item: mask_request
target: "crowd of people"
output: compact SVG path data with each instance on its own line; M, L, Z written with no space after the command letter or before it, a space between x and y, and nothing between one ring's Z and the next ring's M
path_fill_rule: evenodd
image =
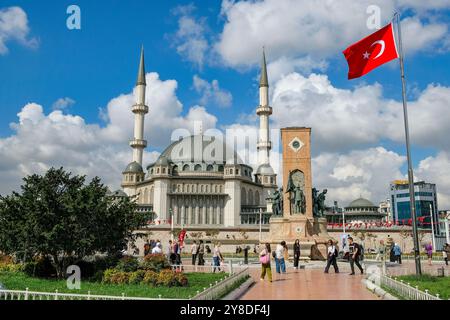
M363 258L364 248L361 244L356 243L352 237L348 236L343 243L343 251L341 256L338 243L331 239L327 241L326 258L326 265L324 273L329 273L330 268L333 267L335 273L339 273L339 268L337 262L338 258L341 257L349 262L351 271L350 275L355 275L355 265L362 275L364 270L360 263ZM289 258L289 250L285 241L282 241L272 250L270 243L266 243L263 248L259 253L259 260L261 264L261 277L262 282L266 277L272 283L272 275L271 262L275 261L275 270L277 274L286 274L286 262ZM205 254L212 254L212 259L211 264L213 268L213 272L220 271L224 261L220 242L215 243L212 250L202 239L198 241L194 240L190 248L191 260L191 264L201 266L205 265ZM392 242L386 245L384 240L380 240L376 252L376 261L385 261L387 253L389 252L389 260L402 265L402 250L398 243L393 243L389 237L387 242ZM169 240L166 253L168 259L172 265L182 265L181 254L184 247L178 240ZM160 240L151 240L144 245L144 254L160 254L164 252ZM299 239L296 239L293 245L293 267L299 270L300 264L301 248ZM431 242L424 245L424 250L427 255L429 264L432 265L433 248ZM448 264L448 258L450 255L450 245L446 243L443 249L443 255L446 266ZM235 249L237 254L243 251L240 247ZM252 250L257 253L257 246ZM248 251L249 247L244 248Z

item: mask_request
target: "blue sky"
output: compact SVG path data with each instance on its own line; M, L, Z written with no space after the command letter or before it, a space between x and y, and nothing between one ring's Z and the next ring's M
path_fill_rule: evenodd
M202 116L216 116L215 126L222 128L233 125L255 125L254 109L258 102L257 82L262 44L266 47L272 91L281 93L271 101L275 112L289 112L293 106L282 83L289 72L300 75L300 81L317 88L309 75L313 73L328 78L330 92L328 98L336 102L343 100L334 96L334 90L357 94L361 88L379 86L380 92L373 104L396 104L389 107L390 112L400 106L401 92L398 61L394 61L357 80L347 81L347 64L341 52L350 44L371 33L365 23L366 7L374 2L381 7L381 24L388 22L394 7L404 12L406 57L405 64L408 86L408 96L412 103L425 97L432 102L434 93L442 106L446 103L450 68L448 25L450 20L448 1L436 1L426 9L420 1L409 0L387 1L368 1L362 4L343 1L328 9L320 0L316 10L309 8L306 1L226 1L68 1L16 1L2 0L0 10L18 6L26 15L26 28L3 39L7 52L0 53L0 152L15 152L5 148L10 138L21 139L20 129L10 123L20 123L18 115L29 102L42 106L44 117L52 113L55 100L68 97L75 102L62 110L63 115L79 116L85 123L107 128L113 121L100 117L100 108L107 114L109 104L117 96L131 94L136 78L140 46L145 45L146 72L157 72L160 81L176 80L177 87L170 92L183 106L177 117L188 119L190 108L198 105L205 108ZM337 141L318 139L315 156L331 153L338 157L358 157L352 153L380 147L404 157L404 145L399 133L404 128L400 118L387 124L386 135L379 128L375 134L370 126L384 126L383 122L363 120L355 123L354 131L371 138L349 139L347 145L330 149ZM434 143L432 133L440 136L450 133L450 127L431 120L448 117L443 106L429 112L430 135L413 144L413 164L419 168L423 160L429 157L445 166L449 157L448 142ZM17 176L51 165L66 163L62 160L35 159L36 166L18 170L12 158L0 163L0 170L10 173L11 188L17 185ZM323 111L302 110L309 120L298 119L293 122L280 115L273 117L273 127L296 124L312 126L320 134L328 129L313 121L312 115ZM207 100L204 89L195 88L194 75L210 86L216 79L219 92L233 98L229 105L220 105L213 90ZM66 26L66 9L73 3L81 8L81 30L69 30ZM359 192L380 198L380 192L372 192L370 179L357 186L346 177L341 183L353 189L348 198ZM197 40L205 45L201 60L189 57L188 53L199 53L192 46ZM336 168L322 168L328 174L318 179L325 186L327 176L336 179ZM323 44L316 29L323 27L331 33L335 30L343 32L326 36ZM151 144L155 137L147 137L150 142L148 160L162 148ZM277 74L275 65L284 58L287 73ZM431 179L441 175L423 168L418 172ZM193 24L197 31L182 30L182 19ZM444 203L450 203L450 186L443 186ZM405 164L403 159L392 172L405 174ZM410 123L412 131L420 119L412 118ZM417 102L418 115L427 107ZM160 125L147 118L146 127ZM311 99L319 99L321 92L315 92ZM438 89L430 93L426 89L431 85ZM126 160L122 156L118 161L117 168ZM121 151L131 153L126 144ZM293 31L285 26L300 26ZM304 89L303 98L312 92ZM351 121L341 127L353 126ZM300 67L293 62L302 60ZM296 110L307 107L303 103Z

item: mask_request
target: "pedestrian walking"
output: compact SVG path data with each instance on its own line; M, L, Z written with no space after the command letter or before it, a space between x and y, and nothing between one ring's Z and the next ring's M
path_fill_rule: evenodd
M339 273L339 269L337 263L338 252L337 245L335 245L331 239L329 239L327 245L327 264L324 273L328 273L329 271L330 266L333 265L335 272L335 273Z
M349 259L351 268L351 272L350 275L355 275L354 265L356 264L362 275L364 273L362 267L359 262L360 255L361 253L361 249L359 244L355 243L352 237L348 237L349 245Z
M198 249L199 249L197 244L195 240L194 240L192 245L191 248L192 264L193 265L195 265L198 253Z
M443 249L443 254L444 260L446 265L448 266L448 258L450 254L450 244L446 243L445 242Z
M276 266L276 271L278 274L282 273L286 273L285 256L285 251L286 243L287 242L283 241L281 243L277 245L276 249L273 255L274 255Z
M402 264L402 258L401 260L402 254L402 252L400 246L396 243L395 242L393 249L394 254L395 258L395 260L398 264Z
M266 273L267 274L269 281L272 282L271 260L271 248L269 243L265 243L265 247L260 253L261 271L261 275L260 277L261 281L263 281L265 277Z
M198 249L198 265L204 265L204 259L205 247L202 239L201 241L200 239Z
M221 271L220 266L223 261L223 258L222 254L220 250L221 243L219 242L214 246L213 253L213 272L215 272L217 268L219 272Z
M431 243L427 243L425 246L425 250L428 258L428 263L431 267L432 263L433 247Z
M294 243L293 249L294 253L294 268L298 269L299 267L299 262L301 251L300 246L299 239L296 239Z
M384 244L384 240L380 240L377 250L376 262L377 261L379 261L384 262L385 260L386 249L386 245Z

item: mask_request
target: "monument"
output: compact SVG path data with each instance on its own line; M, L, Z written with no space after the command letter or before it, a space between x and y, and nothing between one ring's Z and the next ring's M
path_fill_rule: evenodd
M327 231L327 224L323 214L325 206L326 189L321 192L312 186L311 155L311 128L299 127L281 128L283 172L283 188L275 192L272 199L272 209L273 215L270 220L269 243L276 244L284 240L291 247L296 239L300 239L302 259L326 259L326 243L329 238Z

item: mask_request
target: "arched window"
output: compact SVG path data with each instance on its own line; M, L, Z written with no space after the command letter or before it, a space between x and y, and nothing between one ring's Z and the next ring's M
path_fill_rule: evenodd
M166 172L166 168L162 168L162 173L165 174Z
M178 173L178 166L174 166L172 170L173 175L179 174Z
M253 198L253 191L251 190L249 190L248 195L248 204L252 205L253 203L254 205Z
M158 175L160 172L160 168L157 168L157 171L156 171Z
M188 171L189 169L189 165L187 164L186 163L183 167L183 171Z
M224 172L224 166L223 165L219 165L218 170L220 172Z
M232 176L233 173L233 169L230 169L230 172L229 172Z
M194 168L194 171L201 171L201 165L200 164L196 164Z
M245 188L242 188L241 191L241 203L242 205L246 205L247 203L247 194Z
M260 203L260 196L258 191L256 191L255 194L255 205L259 205Z
M207 171L213 171L213 166L212 165L208 165L207 167Z

